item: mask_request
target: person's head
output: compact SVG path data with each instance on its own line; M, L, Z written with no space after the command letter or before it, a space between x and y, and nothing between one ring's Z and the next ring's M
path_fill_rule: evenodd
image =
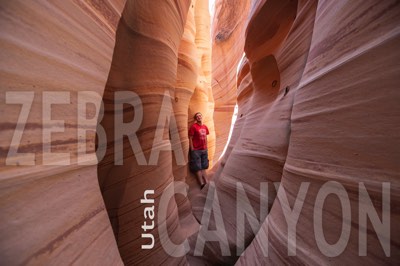
M200 112L197 112L196 114L195 112L194 119L197 123L198 122L202 122L202 114Z

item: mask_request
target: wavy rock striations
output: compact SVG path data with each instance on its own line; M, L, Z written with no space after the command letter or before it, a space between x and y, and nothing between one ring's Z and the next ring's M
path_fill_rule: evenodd
M172 257L162 246L162 242L169 234L174 242L182 242L185 236L180 228L177 206L175 200L169 203L164 216L160 213L154 214L154 210L159 210L160 204L166 203L161 198L161 193L174 180L172 159L174 155L179 165L186 164L182 149L171 151L171 147L180 147L179 134L174 113L174 102L186 103L183 96L185 91L179 90L175 96L178 65L178 50L182 38L190 1L179 1L172 3L161 1L129 1L126 5L116 33L116 41L112 63L103 99L105 103L105 115L100 123L105 129L108 138L115 141L107 143L107 153L98 166L99 182L117 241L121 256L125 264L156 264L167 261L174 264L185 263L185 257ZM126 130L127 126L119 125L120 120L132 123L136 131ZM145 205L142 200L147 190L151 199L153 205ZM153 214L147 211L147 207L153 209ZM161 227L166 227L170 230L157 230ZM193 83L193 78L187 81ZM149 245L147 250L143 245ZM121 151L117 155L114 151ZM183 123L179 118L179 124Z
M196 34L195 41L197 48L197 65L199 66L197 74L197 83L189 105L189 110L190 118L189 116L190 125L194 122L193 115L197 112L202 112L203 116L204 116L203 121L209 129L210 133L208 136L208 150L210 161L210 168L212 167L214 155L216 147L214 120L213 118L214 112L214 101L211 83L211 58L210 35L210 17L208 9L208 1L195 1L195 10Z
M95 146L95 133L101 98L110 67L114 45L116 27L125 2L121 1L103 1L99 6L97 1L2 1L0 11L1 32L0 37L0 84L1 112L0 125L1 168L0 179L0 259L2 265L39 265L48 264L61 265L70 264L123 265L121 260L97 182Z
M398 205L399 167L395 162L399 155L399 109L396 104L400 96L395 84L399 84L399 66L395 63L400 55L395 47L399 47L399 5L397 1L377 2L371 1L360 3L349 1L339 3L326 1L253 1L247 27L244 48L246 56L242 61L238 75L238 116L229 146L214 176L218 201L202 210L207 197L213 196L214 189L211 185L195 203L194 208L197 218L212 210L214 218L207 227L215 229L225 228L227 235L219 234L219 242L206 242L205 257L213 261L231 264L239 258L237 265L274 264L349 264L356 261L372 265L378 263L395 264L398 260L400 235L397 229L400 214L396 208L388 210L388 186L390 186L390 203L392 207ZM380 221L374 225L366 222L366 209L376 211ZM247 213L243 222L243 205ZM268 185L268 189L262 189L261 183ZM373 199L372 206L365 197ZM214 205L220 205L220 214ZM249 245L242 255L243 247ZM290 213L293 208L300 211ZM383 229L390 224L390 230ZM280 185L273 186L278 180Z
M295 96L291 116L289 146L278 195L283 199L285 192L291 205L304 184L309 186L297 224L297 233L288 238L288 229L282 209L282 200L275 201L269 214L256 237L237 264L262 263L271 262L313 264L349 264L355 262L368 265L385 264L396 264L399 260L399 249L400 233L397 227L400 213L396 207L399 203L399 167L398 163L400 142L397 132L400 127L398 101L400 95L395 84L399 84L399 67L396 63L399 59L400 29L399 25L400 5L394 1L378 2L374 1L360 2L347 1L340 4L327 1L318 1L313 34L306 66ZM373 226L366 221L366 211L370 207L377 211L380 221ZM260 247L264 245L269 238L269 257L261 256ZM323 202L323 190L334 194ZM296 256L288 256L293 245L297 245ZM393 208L388 209L388 197ZM365 200L368 196L374 201ZM389 181L390 189L386 188Z
M220 257L221 251L217 242L209 242L211 254L204 257L222 259L221 263L233 263L237 258L235 254L240 254L245 246L249 244L260 227L260 220L265 220L266 208L270 209L276 197L276 193L272 182L280 182L287 154L290 132L290 122L293 100L297 86L300 82L307 58L309 46L311 40L316 6L316 2L308 2L298 6L297 1L269 1L253 7L252 16L247 27L246 38L244 46L246 56L243 60L238 76L238 115L232 136L232 140L214 177L216 189L221 207L221 213L227 233L231 257ZM242 189L246 196L252 199L250 207L254 212L252 228L244 228L237 217L241 215L241 208L236 209L240 200L238 193L238 189ZM262 204L260 195L261 183L268 184L268 195ZM236 234L241 234L242 240L237 238ZM265 21L265 17L271 20Z
M209 145L211 160L213 156L215 137L212 119L213 101L210 83L211 67L209 37L209 17L207 1L182 1L177 3L137 1L127 3L117 31L113 60L103 99L105 103L105 115L99 124L106 129L107 139L114 139L114 142L108 142L106 154L98 168L100 185L123 261L127 264L157 264L164 262L175 264L186 262L184 252L172 243L181 243L198 229L198 225L193 216L187 195L176 194L173 201L163 197L166 190L173 191L172 181L187 182L191 187L190 192L198 190L196 179L189 174L187 165L188 145L188 124L194 123L191 118L195 112L202 111L210 130ZM158 212L154 215L146 215L148 208L141 200L147 190L154 190L154 210L165 210L164 214ZM116 127L122 121L133 125L136 131L126 131L124 126ZM142 245L152 243L151 237L154 237L154 245L146 249ZM146 220L147 216L156 216L155 220ZM115 154L119 147L124 153ZM100 143L98 147L107 147ZM131 250L140 250L139 254Z
M207 0L24 1L16 0L0 3L0 114L0 213L0 260L3 265L35 264L146 265L220 264L254 265L397 264L400 260L399 199L400 185L400 109L398 105L400 98L400 6L399 1L216 0L211 36ZM213 182L201 191L188 169L188 129L194 113L201 111L211 132L209 139L210 157L213 161ZM238 107L237 119L225 153L219 158L228 139L231 118L236 103ZM187 254L180 243L191 244ZM176 180L181 186L171 187Z
M237 66L243 55L244 39L247 21L250 10L250 0L217 0L215 3L215 13L213 19L211 37L212 35L212 88L215 102L214 117L214 121L216 130L216 145L215 158L218 159L223 151L229 135L231 124L231 120L236 102L236 82Z

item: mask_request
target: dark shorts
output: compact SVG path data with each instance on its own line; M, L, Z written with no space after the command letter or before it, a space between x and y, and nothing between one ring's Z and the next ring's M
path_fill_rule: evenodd
M192 150L194 151L190 151L190 169L192 172L196 172L204 169L208 169L209 165L208 154L207 150Z

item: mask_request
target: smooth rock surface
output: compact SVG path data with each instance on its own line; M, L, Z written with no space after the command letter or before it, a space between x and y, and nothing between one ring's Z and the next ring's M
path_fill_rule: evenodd
M114 47L116 27L125 2L121 1L72 1L3 1L0 5L0 126L1 130L0 139L0 265L65 265L69 264L90 265L123 265L109 221L97 180L95 148L95 133L101 98L109 71ZM18 154L10 154L10 147L17 149Z
M243 62L238 78L238 118L232 140L214 178L224 224L227 231L231 256L223 256L218 243L208 242L210 258L230 264L235 258L238 243L233 234L240 232L250 244L237 262L238 265L279 264L303 264L310 265L363 263L367 265L386 264L395 265L399 260L399 214L398 210L399 170L399 111L398 104L400 97L395 84L400 84L398 59L400 10L398 2L392 1L382 2L372 1L362 2L346 1L342 2L318 1L256 1L252 7L251 16L246 33L245 50L248 61ZM254 229L248 224L243 228L238 228L234 208L239 202L234 184L238 181L242 183L255 213ZM277 194L268 190L269 214L259 225L258 206L260 199L258 187L264 181L271 182L281 181ZM297 206L301 206L295 233L289 233L285 210L287 203L293 208L299 193L305 197L298 197ZM362 222L366 217L364 211L372 206L360 195L367 195L371 198L381 226ZM387 202L388 192L382 193L385 182L390 182L390 208ZM332 195L321 201L322 191L333 193L339 193L340 197ZM322 230L318 225L317 213L321 217ZM361 237L367 225L366 238ZM384 231L390 225L390 231ZM294 216L289 221L296 221Z

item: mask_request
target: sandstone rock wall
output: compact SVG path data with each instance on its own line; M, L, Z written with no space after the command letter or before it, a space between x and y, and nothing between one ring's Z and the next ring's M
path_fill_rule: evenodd
M302 264L313 265L362 263L367 265L396 264L400 259L399 203L400 113L399 107L400 9L398 1L217 0L210 44L208 1L122 0L106 1L16 1L0 3L0 128L0 262L5 265L26 264L92 264L97 265L212 264L247 265L270 264ZM211 132L209 139L210 157L214 160L213 183L200 192L187 167L188 142L187 130L196 111L202 111ZM223 242L207 241L201 256L196 255L196 243L206 230ZM238 116L225 155L218 161L228 137L232 112L237 102ZM141 200L149 190L153 190L155 220ZM187 192L185 187L171 187L172 181L183 181L190 185L189 192L173 196L172 192ZM152 233L156 246L147 250L141 246L151 241L143 238L143 233ZM187 257L179 244L189 239L191 251ZM201 220L217 203L220 213L213 211L210 221ZM211 232L223 227L225 235ZM170 190L172 200L162 197ZM329 192L323 202L321 191ZM365 216L373 209L377 216ZM215 205L203 206L207 200ZM293 208L302 210L291 214Z
M309 187L297 225L297 237L287 240L288 230L282 209L282 200L276 200L259 233L238 264L279 262L283 263L326 264L349 264L354 262L367 265L386 264L395 265L399 260L399 213L397 208L400 171L398 163L399 153L399 116L398 100L400 96L397 89L400 80L397 74L400 70L397 62L400 55L397 48L400 44L399 25L400 5L394 1L365 1L361 2L349 1L338 3L327 1L318 1L313 34L306 66L294 98L289 146L278 196L283 196L285 190L292 205L302 183L309 182ZM367 191L380 218L388 227L390 221L390 231L364 223L364 212L368 205L363 191ZM320 200L321 192L328 181L338 183L331 183L331 191L346 191L340 198L328 197L322 206ZM315 213L324 212L322 220L324 237L331 247L321 248L320 233L316 224ZM260 256L259 248L269 237L269 257ZM388 192L384 192L384 182L390 182L390 211L386 208ZM295 257L288 256L288 246L293 245L297 239L297 253ZM364 240L362 231L367 233Z
M186 160L181 148L171 153L171 146L180 147L178 136L179 132L176 123L173 107L177 101L185 107L185 98L179 98L181 90L175 96L175 88L177 84L178 54L189 8L190 1L169 2L165 1L128 1L126 5L116 33L116 43L111 67L103 99L105 103L105 117L100 123L105 129L108 138L115 141L107 143L107 154L98 166L100 187L106 204L122 258L125 264L156 264L166 261L170 263L184 263L185 257L174 258L163 249L161 241L169 234L175 242L182 242L185 237L180 228L177 205L173 200L168 206L167 214L163 219L159 213L154 220L154 215L146 215L145 208L149 207L158 210L161 203L161 194L174 179L172 159L174 155L179 165L185 164ZM118 127L118 114L134 125L135 131L125 131L124 126ZM147 190L155 192L150 196L155 202L151 205L143 204L142 199ZM150 234L156 240L149 250L142 247L153 242L150 238L143 238L143 234ZM123 153L115 154L119 147L123 147ZM157 230L162 226L167 226L169 230ZM132 106L120 104L121 100ZM118 92L124 93L122 97L118 97ZM192 78L187 81L193 82Z
M173 175L175 181L179 181L186 182L194 187L198 186L195 178L190 178L190 173L188 165L189 144L188 133L188 122L193 115L189 111L189 106L195 90L198 78L198 71L199 69L197 48L195 38L197 30L195 18L195 6L196 2L192 1L189 9L183 34L178 52L178 63L176 87L173 107L176 120L179 133L180 142L179 144L183 151L184 159L184 165L180 164L176 157L173 157ZM194 219L191 209L191 205L188 197L177 194L175 196L181 224L191 232L197 229L198 224Z
M137 1L127 3L117 32L113 61L103 99L105 103L105 117L99 122L105 129L108 138L115 141L107 144L107 154L98 166L99 181L123 261L127 264L157 264L164 262L175 264L186 262L184 254L169 241L179 244L196 231L199 225L193 217L188 195L177 194L165 207L164 191L170 189L173 181L187 182L190 186L189 194L199 188L196 179L190 175L187 165L188 147L188 126L193 123L192 118L195 112L201 111L210 130L209 151L211 161L214 151L215 136L212 118L213 101L210 83L211 67L210 63L209 26L208 1L181 1L181 3ZM146 190L154 190L155 210L167 209L164 219L157 211L156 220L148 220L150 229L144 229L146 206L140 200ZM113 135L124 129L117 127L115 113L122 113L125 120L135 125L134 132L125 132L128 138ZM117 92L129 91L135 94L126 94L130 108L114 102ZM149 242L142 237L149 232L155 237L155 246L148 250L143 249L143 244ZM124 153L116 156L115 147L123 147ZM142 123L134 124L137 119ZM167 251L166 246L173 246ZM106 147L100 143L99 147ZM174 256L170 252L177 252Z
M210 156L212 160L215 140L213 121L213 97L211 89L211 51L209 43L209 23L208 1L179 1L123 1L76 1L68 3L39 1L35 3L15 2L2 4L1 14L2 24L2 114L9 114L2 117L1 158L2 166L2 209L4 213L2 233L2 261L9 263L72 263L121 264L120 253L124 264L155 264L160 262L185 263L185 256L172 257L161 248L160 239L166 239L167 232L173 241L180 243L199 227L193 217L187 196L176 195L166 209L166 219L156 221L157 226L149 231L155 235L156 248L143 252L141 239L144 207L139 201L147 189L155 190L155 201L160 203L161 192L174 181L187 181L192 187L197 188L196 180L189 174L187 167L188 140L187 130L194 112L203 111L211 133L209 139ZM14 132L22 134L21 142L15 155L7 153L19 141ZM160 236L157 229L166 224L169 230ZM28 114L27 123L18 120L22 114ZM81 243L63 253L69 243ZM21 256L15 256L22 248L26 252ZM28 240L21 244L21 234ZM106 261L99 253L109 255ZM109 218L106 214L103 199L106 204ZM15 91L26 91L23 95ZM96 159L95 144L98 150Z
M238 227L237 222L237 183L242 185L247 196L252 199L251 205L255 213L255 219L264 221L266 212L260 213L260 186L262 182L269 183L267 208L270 209L276 197L276 192L273 186L273 182L280 182L287 154L290 132L290 121L295 89L299 84L306 62L313 29L316 2L305 2L298 6L296 1L270 1L266 3L261 2L253 7L252 16L247 27L246 36L244 47L246 55L242 62L238 77L238 115L232 136L232 140L214 177L219 200L221 204L221 213L228 236L231 257L224 260L220 255L219 243L210 243L209 251L214 254L208 254L204 257L221 260L220 262L233 263L238 254L236 233L240 232L244 239L245 246L249 244L258 230ZM266 22L265 17L271 18Z
M114 45L116 27L125 1L65 1L2 1L0 9L0 150L0 265L86 264L123 265L121 260L98 185L96 170L96 157L94 153L96 127L101 98L109 71ZM98 254L107 254L106 258Z
M197 74L197 82L195 90L192 96L189 108L189 125L193 124L194 120L193 117L195 113L200 112L203 114L203 122L209 129L210 133L207 137L208 141L208 150L210 161L210 168L212 167L216 146L216 138L213 115L214 115L214 99L211 84L211 60L210 27L210 17L208 8L208 0L204 1L195 1L195 8L196 34L195 42L197 47L197 65L199 66Z
M236 78L237 66L243 54L244 40L244 35L246 27L246 23L250 10L250 0L217 0L215 3L215 13L213 19L211 35L212 39L212 89L215 103L214 116L214 121L216 130L216 145L215 158L218 160L223 151L228 138L231 126L231 120L236 102Z
M399 4L395 1L340 2L322 1L253 1L247 28L244 49L246 56L242 62L238 78L238 116L231 141L214 177L221 211L220 217L211 222L211 228L218 227L217 222L223 220L231 256L221 256L225 251L219 242L207 242L205 250L207 259L231 264L241 253L235 233L243 234L245 245L252 242L236 264L242 265L269 264L336 264L360 262L372 265L377 263L397 264L399 251L399 213L397 208L391 209L388 217L387 192L383 193L384 182L390 182L390 203L392 207L398 205L399 172L398 164L399 152L399 109L397 105L400 96L395 84L399 84L397 60L399 43ZM367 193L373 200L375 209L386 225L391 224L389 236L383 228L374 228L369 222L366 239L359 238L365 228L364 213L369 203L362 198ZM236 208L242 199L237 196L237 181L242 185L254 211L247 218L249 223L242 227L238 225ZM296 205L302 207L296 226L297 232L289 231L286 217L288 208L292 208ZM267 217L260 206L263 195L260 191L261 182L268 183L267 204L269 211ZM195 213L200 220L203 213L202 208L211 187L202 194L202 200L196 200ZM315 213L322 213L323 236L329 244L321 248L321 232L315 219ZM320 190L342 191L339 198L329 197L322 204ZM367 254L358 253L368 241ZM281 183L276 192L272 183L277 181ZM297 194L305 196L296 202ZM386 252L390 244L390 255ZM296 220L293 215L288 221Z

